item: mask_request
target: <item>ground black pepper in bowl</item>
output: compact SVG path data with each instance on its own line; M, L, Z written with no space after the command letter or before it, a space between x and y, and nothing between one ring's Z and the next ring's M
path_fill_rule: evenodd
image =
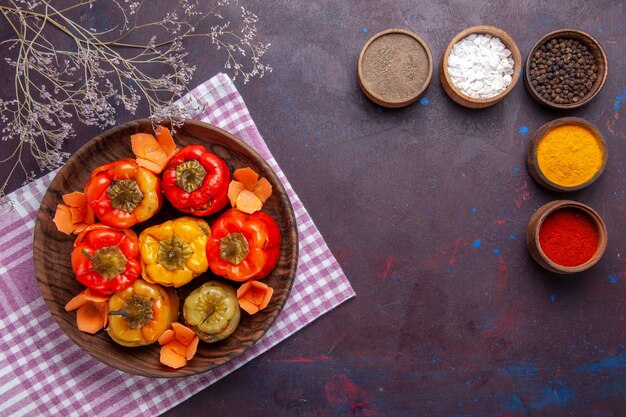
M581 106L593 98L603 85L607 74L606 57L599 43L589 35L583 32L571 30L564 30L550 33L539 40L531 50L526 63L525 81L528 89L535 99L548 106L558 108L572 108Z

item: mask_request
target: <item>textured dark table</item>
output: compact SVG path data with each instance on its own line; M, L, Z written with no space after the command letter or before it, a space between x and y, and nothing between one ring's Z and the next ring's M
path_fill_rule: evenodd
M259 15L259 38L273 44L265 59L275 70L264 78L237 85L265 139L351 281L358 296L322 318L267 353L165 414L170 417L195 415L232 416L626 416L626 326L624 302L626 285L626 202L624 191L625 122L625 3L621 1L385 1L342 2L294 0L285 2L244 0L245 5ZM586 108L564 113L551 112L534 103L521 82L503 102L486 110L468 110L457 105L444 94L437 76L439 58L449 40L461 29L478 24L493 24L512 34L524 56L539 37L555 29L568 27L588 31L601 42L609 58L609 78L602 92ZM525 171L524 152L533 133L541 124L564 115L582 116L598 126L607 140L610 156L605 173L588 189L566 196L540 189ZM609 244L602 261L590 270L573 277L559 277L542 270L527 254L523 236L531 212L546 202L563 197L577 199L599 210L609 229ZM381 109L360 93L355 74L358 51L372 34L391 27L411 29L428 43L436 61L434 78L421 102L400 110ZM199 42L186 44L195 53L191 61L199 66L192 87L223 69L220 60L211 59L216 50ZM97 134L97 130L84 128L70 150Z

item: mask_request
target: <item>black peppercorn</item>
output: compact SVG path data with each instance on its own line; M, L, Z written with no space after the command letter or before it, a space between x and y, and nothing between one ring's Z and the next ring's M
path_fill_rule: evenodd
M582 100L589 92L597 78L597 64L594 57L583 43L574 39L559 38L548 41L539 47L537 51L532 55L529 74L531 85L544 99L559 104L571 104Z

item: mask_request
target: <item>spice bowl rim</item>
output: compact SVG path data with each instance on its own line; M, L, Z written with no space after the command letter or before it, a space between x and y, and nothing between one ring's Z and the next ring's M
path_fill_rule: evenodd
M459 104L471 108L482 108L494 105L506 97L514 88L519 80L523 63L521 53L519 47L512 36L509 33L498 27L489 25L476 25L467 28L457 33L448 44L442 55L440 65L440 79L443 87L450 98ZM487 34L499 38L505 46L511 52L514 63L513 74L511 83L499 94L489 98L473 98L461 92L453 83L447 69L448 58L454 45L471 34Z
M410 30L399 28L391 28L379 32L370 37L361 49L357 63L357 76L360 88L367 97L375 103L384 107L393 108L398 108L407 106L417 101L430 84L433 72L433 59L431 51L427 43L419 36ZM362 62L366 51L374 41L389 34L401 34L406 35L417 41L419 45L423 48L426 53L428 61L428 72L426 77L418 92L406 100L400 101L387 101L366 87L363 80Z
M578 108L587 104L601 91L605 84L608 77L608 59L604 50L601 44L595 37L584 31L576 29L567 28L552 31L539 38L530 49L524 64L524 83L527 90L533 99L546 107L559 110L565 110ZM530 75L530 66L532 57L539 47L549 40L560 37L572 37L574 34L573 38L582 42L590 49L596 59L600 58L601 64L597 70L598 79L592 88L592 91L585 96L577 103L563 104L554 103L541 97L531 84Z
M554 200L545 204L536 210L531 217L527 226L526 235L526 241L528 249L531 255L539 265L548 270L560 274L572 274L584 271L595 265L601 258L606 250L608 238L608 234L605 222L602 218L594 209L587 205L577 201L571 200ZM551 214L565 208L573 208L585 212L593 221L598 231L598 246L595 252L591 258L582 264L574 266L565 266L552 261L544 252L539 241L539 233L545 219Z
M551 191L564 192L571 192L580 190L587 187L597 180L604 171L608 160L608 150L604 137L598 128L594 124L583 118L567 116L555 119L544 124L536 130L528 146L526 159L528 172L538 184ZM548 179L540 168L537 157L537 149L538 145L548 132L556 128L568 124L574 124L582 126L591 132L600 143L603 150L603 158L601 166L592 177L583 183L575 186L566 186L558 184Z

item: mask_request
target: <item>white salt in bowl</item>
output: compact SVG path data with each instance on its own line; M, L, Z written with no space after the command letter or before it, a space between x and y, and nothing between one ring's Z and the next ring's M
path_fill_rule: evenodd
M489 107L501 101L515 86L520 77L522 65L522 60L520 51L516 43L510 35L503 30L496 27L484 25L478 25L466 29L460 32L451 40L442 56L440 66L440 78L442 86L450 98L461 105L470 108L482 108ZM481 35L481 34L499 38L506 48L510 51L514 64L512 78L511 82L505 89L495 96L487 98L475 98L463 93L454 83L448 71L448 62L452 49L457 43L471 34Z

